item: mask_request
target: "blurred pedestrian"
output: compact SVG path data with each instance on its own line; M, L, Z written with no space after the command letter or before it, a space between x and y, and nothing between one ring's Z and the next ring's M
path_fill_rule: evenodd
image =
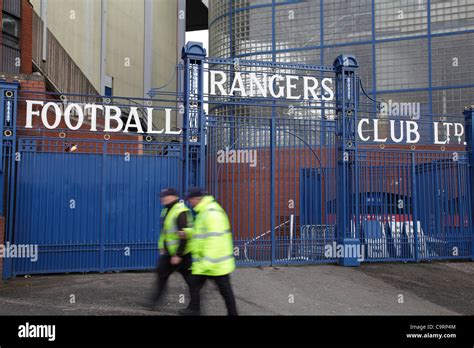
M161 231L158 245L159 249L158 273L157 278L156 290L152 297L151 307L158 310L169 276L175 271L179 271L190 289L191 266L192 262L190 237L188 233L190 227L192 223L192 216L189 209L179 198L177 191L173 188L165 188L160 193L161 203L163 207L161 215Z
M233 241L230 224L227 214L211 195L207 195L204 191L198 188L191 188L186 197L196 214L192 231L192 274L190 284L191 301L187 309L181 310L179 314L186 315L200 315L201 311L200 300L200 290L208 279L213 280L218 286L220 293L223 297L227 308L228 315L237 315L236 303L230 280L230 275L235 269L235 261L233 253Z

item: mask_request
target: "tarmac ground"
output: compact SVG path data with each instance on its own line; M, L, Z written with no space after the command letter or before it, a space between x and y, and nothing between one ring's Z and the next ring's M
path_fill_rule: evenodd
M474 262L434 262L429 263L388 263L366 264L353 268L331 265L285 267L239 268L231 275L239 312L244 315L474 315ZM178 310L185 307L189 299L188 290L180 274L174 274L169 278L168 289L163 306L157 311L150 310L147 305L156 277L155 272L121 272L123 273L40 275L20 277L0 283L0 315L177 315ZM226 315L225 305L214 284L208 281L202 291L203 315Z

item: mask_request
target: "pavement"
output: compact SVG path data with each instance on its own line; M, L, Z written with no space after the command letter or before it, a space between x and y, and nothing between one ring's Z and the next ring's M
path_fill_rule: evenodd
M241 315L474 315L474 262L434 262L430 263L389 263L365 264L355 268L350 268L333 265L251 268L238 268L232 275L232 281L239 311ZM0 283L0 315L177 315L178 310L185 307L189 299L185 283L179 274L173 274L170 278L164 303L159 311L151 311L146 305L153 290L156 274L152 272L125 272L121 273L43 275L20 277ZM226 309L214 283L208 282L202 290L203 315L226 315Z

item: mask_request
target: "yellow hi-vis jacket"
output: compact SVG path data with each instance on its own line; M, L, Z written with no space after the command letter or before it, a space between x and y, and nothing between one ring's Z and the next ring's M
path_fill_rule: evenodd
M162 217L166 215L160 235L158 246L159 246L159 249L164 249L165 243L168 250L169 254L173 256L176 255L180 241L180 237L178 233L178 229L177 220L179 216L182 212L187 212L187 218L188 226L190 226L192 221L192 217L189 209L183 202L178 202L172 206L169 212L167 208L163 209L161 215ZM191 251L191 244L190 235L187 231L186 236L187 240L185 249L183 253L185 255Z
M230 274L235 268L235 261L233 253L233 242L229 219L223 208L218 204L212 196L205 196L194 208L197 214L195 218L192 236L192 255L193 259L192 268L192 274L214 276L218 276Z

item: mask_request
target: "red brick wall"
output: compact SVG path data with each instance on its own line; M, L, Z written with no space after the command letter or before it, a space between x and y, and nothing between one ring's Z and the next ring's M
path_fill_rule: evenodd
M21 59L20 73L29 74L33 73L32 72L32 23L33 8L28 0L21 0L21 17L20 40L20 61ZM3 0L0 0L0 24L2 20ZM2 33L0 27L0 46L2 42Z
M20 38L21 60L20 72L24 74L32 74L32 13L33 9L31 5L28 0L22 0L21 9L21 29Z
M207 157L207 183L210 193L219 195L219 203L227 210L231 223L235 239L250 239L270 230L271 195L270 188L270 154L268 148L264 148L257 151L258 162L256 168L250 168L248 164L217 164L216 156ZM314 156L308 149L289 148L275 149L275 179L274 206L276 210L275 226L287 221L292 213L295 217L295 224L299 224L300 208L300 168L318 168L319 164L314 160ZM388 193L396 193L411 196L410 185L404 185L395 188L391 185L392 179L397 182L400 175L404 174L404 181L411 182L411 172L404 172L398 166L404 164L411 164L411 154L401 152L396 155L385 153L381 150L367 153L364 160L360 160L359 167L362 173L359 182L360 192L378 190ZM327 178L323 178L321 195L328 201L335 200L336 186L334 173ZM321 166L335 169L336 163L334 149L314 149L321 161ZM416 147L418 152L439 150L440 146L432 145L421 145ZM417 158L417 163L430 162L436 158L426 156ZM396 146L385 146L391 149L410 150L409 146L400 145ZM448 151L464 151L465 147L455 146L450 146ZM451 170L453 177L459 177L455 168L445 168L446 171ZM280 233L289 232L289 227L279 229ZM458 194L456 186L451 193L455 198ZM289 200L294 200L294 208L289 208ZM366 146L362 148L381 149L377 146ZM325 193L325 187L332 188L331 192ZM322 209L323 220L325 215L325 205ZM383 174L377 167L385 167ZM439 156L443 157L442 152Z

